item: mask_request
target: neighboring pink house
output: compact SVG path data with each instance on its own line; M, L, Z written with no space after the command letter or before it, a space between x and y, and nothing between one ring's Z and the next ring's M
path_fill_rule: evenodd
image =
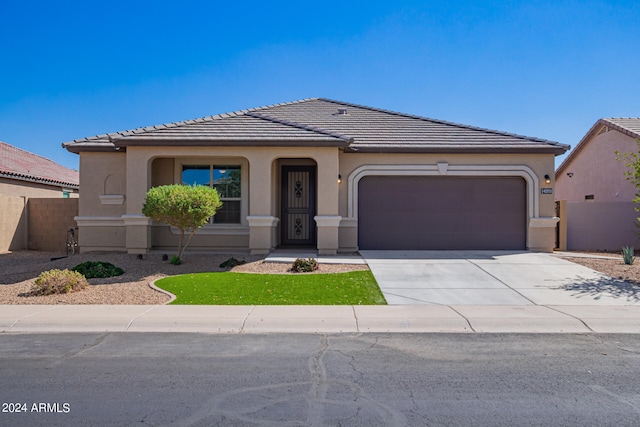
M598 120L559 167L556 172L555 199L561 203L560 249L575 250L620 250L622 246L633 246L640 249L640 242L637 235L640 230L636 225L640 213L636 212L633 200L637 191L634 185L625 178L625 163L617 160L616 151L623 153L638 152L638 143L640 139L640 118L608 118Z
M61 198L78 197L79 187L79 172L65 167L49 159L21 149L0 140L0 194L23 197L36 198Z
M66 230L75 225L73 219L77 212L79 192L79 173L56 163L51 160L0 141L0 253L8 251L29 249L48 250L64 250ZM62 200L69 198L77 200Z

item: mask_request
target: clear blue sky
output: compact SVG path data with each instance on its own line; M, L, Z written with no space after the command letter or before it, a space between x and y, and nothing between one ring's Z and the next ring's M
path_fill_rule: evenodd
M311 97L323 97L552 140L574 146L600 117L640 117L640 1L627 1L374 1L165 1L20 1L5 1L0 4L0 139L77 170L79 157L62 149L60 143L87 136Z

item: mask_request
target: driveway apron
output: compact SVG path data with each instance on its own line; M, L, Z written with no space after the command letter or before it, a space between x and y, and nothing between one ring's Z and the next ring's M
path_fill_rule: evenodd
M623 281L614 279L588 268L557 257L552 254L521 251L374 251L364 250L359 252L369 266L389 304L460 305L618 305L640 305L640 288Z

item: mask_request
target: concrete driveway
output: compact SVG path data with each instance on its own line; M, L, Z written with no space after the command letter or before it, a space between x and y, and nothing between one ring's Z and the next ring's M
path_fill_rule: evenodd
M543 305L547 306L562 305L640 305L640 288L626 282L614 279L593 270L557 257L551 254L519 251L364 251L359 252L369 266L389 304L462 305Z

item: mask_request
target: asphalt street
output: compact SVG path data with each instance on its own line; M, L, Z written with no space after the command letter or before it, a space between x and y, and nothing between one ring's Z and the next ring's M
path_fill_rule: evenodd
M1 426L149 425L154 426L238 426L261 425L317 426L462 425L490 426L564 425L569 426L640 425L640 335L571 334L251 334L60 333L56 334L0 334Z

